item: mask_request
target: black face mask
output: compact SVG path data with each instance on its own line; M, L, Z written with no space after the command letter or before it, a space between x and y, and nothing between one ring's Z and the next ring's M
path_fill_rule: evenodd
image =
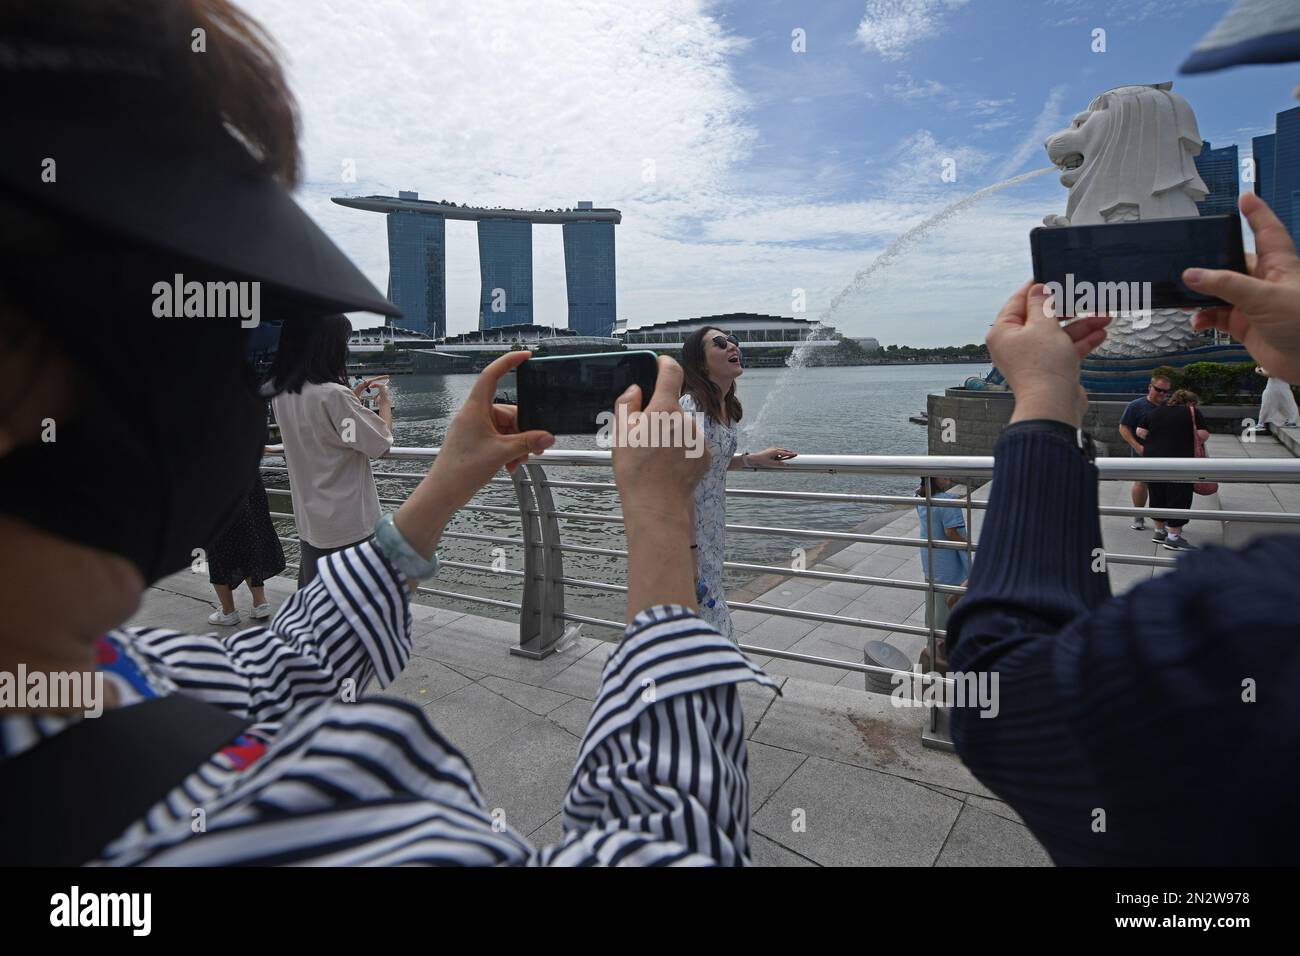
M115 367L87 379L88 390L75 415L66 423L55 421L54 441L40 441L14 450L0 460L0 510L54 535L128 558L150 584L192 563L195 549L209 549L241 506L255 478L266 433L265 409L244 359L242 330L201 328L203 320L174 320L187 325L138 342L149 351L128 364L99 363Z

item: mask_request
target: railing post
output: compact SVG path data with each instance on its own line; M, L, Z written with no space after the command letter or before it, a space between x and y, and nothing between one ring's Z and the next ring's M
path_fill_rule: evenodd
M932 669L945 677L949 675L938 670L938 637L935 622L935 604L939 594L935 590L935 576L934 551L932 533L934 503L929 480L925 482L926 500L926 522L922 532L926 537L927 561L926 621L928 632L928 647ZM944 706L942 699L926 707L922 735L922 747L954 752L955 748L951 738L949 709ZM969 476L966 480L967 551L969 559L973 530L970 502L971 489Z
M553 653L563 632L564 597L562 552L559 547L560 535L553 499L545 483L546 476L541 464L529 464L515 468L513 479L520 508L525 554L525 575L520 621L520 638L518 646L510 647L510 654L541 660ZM528 481L522 479L526 470Z

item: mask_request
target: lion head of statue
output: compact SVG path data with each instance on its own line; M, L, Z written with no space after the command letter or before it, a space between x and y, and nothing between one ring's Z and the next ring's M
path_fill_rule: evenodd
M1059 181L1070 189L1065 219L1072 225L1198 215L1195 203L1209 193L1193 162L1203 146L1192 107L1167 83L1125 86L1101 93L1072 122L1069 128L1050 135L1044 143L1051 162L1063 171ZM1048 221L1062 222L1058 217L1048 217Z

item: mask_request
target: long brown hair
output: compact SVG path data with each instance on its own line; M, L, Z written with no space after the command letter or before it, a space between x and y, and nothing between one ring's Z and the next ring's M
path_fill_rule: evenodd
M740 421L743 414L742 406L736 394L736 384L734 380L726 394L722 394L720 388L708 377L705 339L710 331L721 331L711 327L703 327L692 333L683 344L681 365L684 373L683 394L691 394L698 408L716 421L726 420L732 424Z

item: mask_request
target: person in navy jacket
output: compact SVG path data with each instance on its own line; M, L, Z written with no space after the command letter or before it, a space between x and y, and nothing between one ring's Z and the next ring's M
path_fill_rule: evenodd
M1063 327L1054 316L1041 286L1026 284L1006 304L987 337L990 354L1015 393L1014 416L995 447L994 482L968 592L955 607L947 634L953 671L998 673L1000 697L996 717L962 706L953 711L952 733L958 752L977 777L1016 810L1058 864L1293 864L1300 855L1300 818L1294 810L1300 787L1300 535L1260 537L1240 551L1215 546L1180 557L1178 568L1114 597L1105 571L1098 508L1098 473L1080 446L1086 396L1079 383L1079 361L1104 340L1109 317L1084 318ZM1300 377L1300 260L1285 227L1258 196L1245 192L1239 204L1257 239L1250 275L1218 270L1187 270L1185 283L1233 304L1196 315L1195 326L1229 332L1260 363L1290 382Z

